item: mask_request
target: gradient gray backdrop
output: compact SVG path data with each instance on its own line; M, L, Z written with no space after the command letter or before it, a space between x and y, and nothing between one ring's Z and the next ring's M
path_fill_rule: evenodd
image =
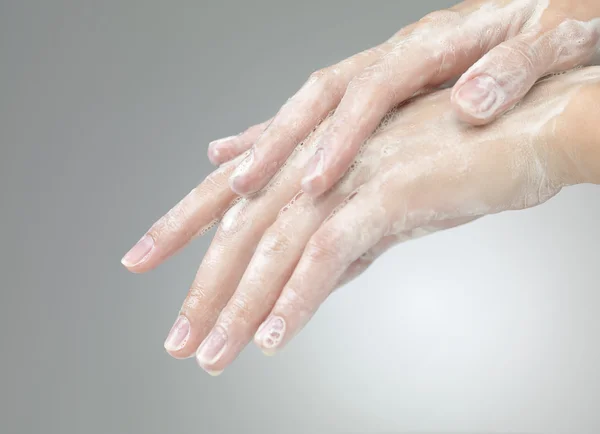
M468 226L399 246L377 262L366 274L330 299L303 333L280 355L268 359L252 346L219 378L208 377L192 360L176 361L165 353L162 345L210 239L205 237L155 271L143 276L128 274L118 261L143 232L211 170L205 154L208 142L268 118L301 85L310 72L377 43L430 10L451 5L453 1L208 3L204 1L0 0L0 173L2 298L0 303L1 433L96 434L144 433L467 432L600 433L600 399L599 188L589 186L570 188L540 208L489 217Z

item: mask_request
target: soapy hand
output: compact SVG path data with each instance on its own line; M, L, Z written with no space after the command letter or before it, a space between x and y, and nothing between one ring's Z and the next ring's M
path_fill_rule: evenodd
M539 78L548 74L598 62L600 30L600 3L596 0L477 0L463 2L447 10L435 12L402 30L380 45L313 73L301 89L283 105L274 118L262 124L252 127L240 135L212 142L209 146L209 159L217 165L251 149L230 178L230 186L238 194L247 196L265 187L293 151L330 112L336 112L321 136L314 155L303 170L302 188L307 194L318 196L333 186L343 175L356 156L360 147L390 110L423 89L439 86L460 77L452 91L452 108L461 120L478 125L487 124L515 105Z
M452 111L451 90L441 90L417 97L389 113L362 147L349 170L331 190L317 198L302 193L301 184L305 164L337 118L329 116L306 140L296 147L284 167L267 187L251 198L241 198L231 191L227 182L238 161L223 164L150 229L122 261L133 272L147 272L220 220L214 240L205 256L165 346L172 356L183 359L196 353L198 363L211 374L222 371L252 339L267 354L279 350L298 333L333 290L365 270L374 259L395 244L472 221L484 215L536 206L558 193L563 186L584 182L600 183L600 150L593 132L596 122L585 115L600 93L600 67L589 67L542 80L513 111L484 127L475 127L458 121Z

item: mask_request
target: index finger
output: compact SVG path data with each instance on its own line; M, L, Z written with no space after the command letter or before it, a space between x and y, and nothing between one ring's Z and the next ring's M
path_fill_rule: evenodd
M121 262L130 271L137 273L147 272L157 266L179 250L195 237L204 233L217 223L228 208L236 196L228 187L228 179L235 166L232 162L223 166L211 173L201 184L196 187L166 214L156 222L136 244L126 253Z

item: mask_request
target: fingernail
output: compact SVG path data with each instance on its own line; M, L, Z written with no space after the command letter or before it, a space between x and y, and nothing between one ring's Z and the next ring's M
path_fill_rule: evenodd
M184 347L188 340L191 330L189 321L184 315L180 315L175 322L170 331L169 334L164 343L164 347L169 351L179 351Z
M216 165L217 164L218 164L220 153L218 149L214 147L210 147L210 144L209 146L208 153L208 157L211 163Z
M216 140L209 143L208 148L208 157L212 164L217 164L221 161L219 160L221 151L220 150L222 144L228 142L237 137L238 136L231 136Z
M318 149L315 154L311 159L307 167L305 179L312 179L318 176L322 175L323 171L324 161L324 154L323 149Z
M259 328L256 334L255 339L259 346L263 349L266 354L271 355L275 352L269 350L275 349L282 341L285 333L286 327L284 319L278 316L270 316Z
M219 326L215 326L209 335L203 342L198 350L196 357L198 364L202 367L216 363L223 353L225 349L227 341L227 335L224 329Z
M222 374L223 370L218 371L208 370L204 370L211 376L216 377Z
M239 164L231 176L229 181L232 181L239 177L244 175L250 168L253 163L254 159L254 151L255 150L251 149L248 154Z
M129 267L135 266L140 264L146 260L150 254L154 247L154 239L150 235L146 234L146 235L136 243L136 245L129 250L122 259L121 262L124 266Z
M493 110L503 103L503 91L501 87L494 78L487 75L481 75L465 83L458 91L456 95L457 101L466 112L477 117Z
M313 192L313 184L316 179L322 176L324 167L324 153L323 149L319 149L312 158L309 162L307 166L306 176L302 179L301 184L303 190L309 194Z

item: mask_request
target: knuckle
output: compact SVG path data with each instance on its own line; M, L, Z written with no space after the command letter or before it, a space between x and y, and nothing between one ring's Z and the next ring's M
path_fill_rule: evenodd
M211 192L221 190L225 187L224 182L225 178L221 172L217 169L209 174L205 179L201 186L198 190L206 195L206 191Z
M500 57L504 57L508 51L508 57L500 63L503 68L512 64L514 64L515 69L524 67L528 69L536 69L536 59L538 58L538 54L535 48L530 42L520 39L514 39L509 42L501 45L500 44L498 53Z
M384 91L391 87L389 78L393 68L390 61L390 55L388 54L372 64L351 80L348 86L348 91L355 93L365 92L370 93L374 92L377 89Z
M281 298L278 302L279 308L291 312L298 316L304 316L304 312L309 312L311 309L311 303L309 299L306 294L302 291L300 291L293 286L288 286L282 294Z
M300 200L304 196L304 192L301 189L290 201L279 210L276 221L271 228L277 228L282 231L293 233L297 228L295 217L301 215L309 215L316 210L312 201ZM284 214L292 209L292 213L286 215Z
M296 120L296 122L288 122L282 125L280 124L269 132L269 137L277 137L276 141L270 142L275 146L283 144L287 144L287 146L296 146L303 139L302 128L306 123L304 116L300 119ZM311 110L316 109L316 105L320 103L316 99L311 105Z
M291 235L285 226L281 225L278 225L279 227L269 230L264 236L261 242L260 251L264 256L274 256L283 254L288 251L292 241Z
M361 255L356 261L356 262L361 264L365 266L370 266L375 260L377 255L373 249L371 249Z
M314 262L321 262L336 261L341 258L343 235L340 231L334 230L327 230L319 232L312 237L306 247L305 253L310 260Z
M389 74L392 68L392 59L395 57L393 53L388 53L375 62L367 68L365 70L360 76L359 74L359 80L362 82L368 82L379 85L384 85Z
M459 12L451 10L443 9L429 13L419 20L419 24L422 26L436 26L448 24L453 22L459 18L460 16Z
M327 67L318 70L311 73L307 82L311 84L315 83L319 83L320 85L324 86L330 83L334 75L331 67Z
M222 313L219 319L219 323L223 324L224 326L228 326L237 321L246 322L251 318L252 309L250 307L250 303L249 298L241 294L238 294L231 299L226 309Z
M558 25L551 36L547 36L548 38L559 39L566 42L559 44L555 44L553 52L555 62L562 67L573 67L579 65L596 52L600 38L600 32L591 30L585 25L579 22L573 21L567 21Z
M181 313L189 317L194 317L199 319L199 324L212 327L213 321L217 319L223 308L223 295L213 287L201 281L195 281L191 287L182 305Z
M208 298L208 293L204 285L199 284L195 283L190 289L188 294L183 304L183 310L188 312L197 310L201 307L206 305L206 301Z
M317 92L313 94L314 104L319 104L328 99L339 96L340 93L343 92L342 80L340 80L340 73L345 67L343 61L340 64L327 67L311 73L307 82L307 87L316 88Z

